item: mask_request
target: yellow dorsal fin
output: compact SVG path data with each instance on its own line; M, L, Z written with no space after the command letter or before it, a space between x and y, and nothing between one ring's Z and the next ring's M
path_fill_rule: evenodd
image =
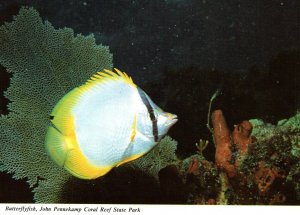
M133 142L136 135L137 124L136 115L135 113L134 117L134 121L133 122L131 136L130 141Z
M113 71L105 69L102 71L98 72L91 77L86 83L87 84L99 83L114 80L122 80L128 84L134 87L136 87L131 77L130 77L125 73L115 68L113 69L116 71Z

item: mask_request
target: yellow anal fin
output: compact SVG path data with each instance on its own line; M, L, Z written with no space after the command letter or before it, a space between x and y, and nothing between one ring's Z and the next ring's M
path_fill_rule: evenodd
M65 163L64 166L71 174L79 178L84 179L94 179L104 175L112 169L112 166L97 166L90 162L88 159L77 146L77 147L70 151L68 155L68 158Z
M137 131L137 124L136 113L134 116L134 121L133 122L131 135L130 140L130 142L133 142L135 138Z

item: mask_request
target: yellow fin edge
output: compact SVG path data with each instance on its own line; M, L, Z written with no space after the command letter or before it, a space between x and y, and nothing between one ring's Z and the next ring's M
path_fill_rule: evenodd
M102 71L98 72L91 77L86 83L86 85L100 83L112 80L122 80L126 83L136 88L136 86L133 81L131 77L130 77L124 72L122 72L116 68L114 68L114 71L109 70L105 69Z

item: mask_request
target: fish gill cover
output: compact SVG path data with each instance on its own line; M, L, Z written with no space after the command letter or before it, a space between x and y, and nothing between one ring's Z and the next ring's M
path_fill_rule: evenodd
M45 132L49 124L49 113L60 98L73 88L83 83L96 71L112 68L112 55L109 51L108 47L95 44L94 35L84 36L79 34L75 36L73 30L69 28L56 29L47 21L43 22L37 11L32 8L21 8L20 12L11 23L6 23L0 27L0 62L12 76L9 87L5 93L5 97L11 101L8 106L9 114L0 116L0 171L6 171L13 174L14 179L27 178L29 185L34 188L34 198L36 202L58 202L63 185L69 179L70 175L54 164L46 154L44 147Z

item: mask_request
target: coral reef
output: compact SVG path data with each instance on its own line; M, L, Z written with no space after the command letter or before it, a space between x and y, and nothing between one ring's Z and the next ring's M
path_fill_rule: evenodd
M215 144L209 144L203 153L204 159L216 173L217 177L213 178L214 182L203 181L218 194L210 197L204 193L198 193L191 190L192 196L189 201L197 204L196 195L202 204L212 203L221 204L299 204L300 200L299 183L299 126L299 111L295 116L288 119L280 119L292 116L299 107L299 68L300 52L296 50L289 50L281 53L272 60L267 71L252 67L247 74L232 74L219 71L205 71L194 67L182 69L178 71L170 70L166 72L165 79L159 84L154 84L146 90L155 96L163 93L162 106L176 113L180 119L178 123L170 133L178 142L177 155L189 163L183 169L178 164L177 169L185 187L189 187L185 180L186 176L198 172L203 162L192 159L193 154L198 147L194 144L199 137L210 140L210 134L207 130L205 123L198 123L205 122L207 105L202 101L209 101L209 97L216 88L222 88L222 95L218 97L213 109L222 109L226 115L226 122L222 113L218 115L214 121L217 125L212 136L219 135L219 137L213 139ZM267 190L261 193L260 188ZM262 179L257 179L260 173ZM189 197L189 190L185 195ZM199 182L204 180L200 177ZM252 119L256 117L260 119Z
M159 175L160 185L165 195L174 197L176 203L185 201L192 204L295 204L299 204L300 200L299 190L300 184L300 160L298 156L299 151L300 129L299 123L300 115L299 113L287 120L282 120L278 122L277 126L266 124L259 120L242 121L240 124L234 126L232 133L227 125L225 118L221 110L217 110L212 113L213 137L216 149L214 162L206 160L202 153L208 141L201 141L197 145L199 149L198 153L167 166L159 171Z
M0 27L0 63L12 76L9 87L5 93L5 97L10 101L8 105L9 114L0 116L0 170L13 174L13 178L18 179L26 178L35 193L34 198L36 202L57 202L65 182L69 179L70 175L53 163L44 150L44 139L46 130L49 124L49 113L60 98L73 88L81 84L97 71L112 67L112 56L106 46L96 45L93 35L87 37L80 35L74 36L73 30L68 28L56 29L47 21L43 22L37 11L31 8L22 8L13 21Z
M221 175L221 177L225 177L227 197L226 196L227 204L296 204L300 202L299 195L299 164L300 160L297 156L297 147L300 135L299 113L290 119L279 122L277 126L266 124L259 120L244 121L235 126L231 136L225 123L222 128L228 131L220 133L220 125L213 122L215 121L224 123L225 118L219 118L213 116L217 114L220 115L221 111L214 111L212 119L214 128L213 132L216 145L216 165L227 175ZM225 155L226 159L221 160L221 165L218 157ZM222 139L217 138L221 134L228 135ZM252 128L255 136L251 136ZM292 179L288 176L292 174Z

